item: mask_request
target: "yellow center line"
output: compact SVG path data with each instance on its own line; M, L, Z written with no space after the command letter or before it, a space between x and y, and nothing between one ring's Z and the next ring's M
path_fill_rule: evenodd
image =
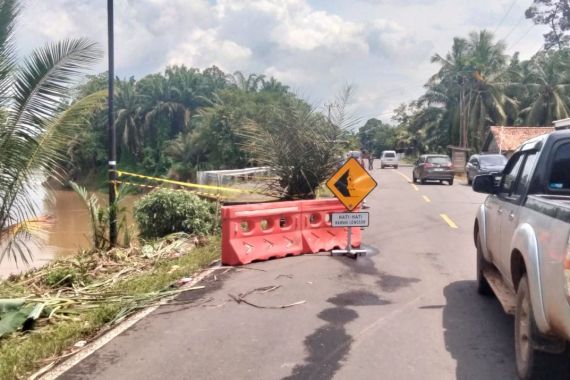
M426 195L422 195L423 199L428 203L429 203L431 202L430 197L429 199Z
M415 191L419 191L419 188L414 184L412 184L412 188L413 187Z
M450 228L457 229L458 229L458 227L453 221L450 217L445 214L440 214L441 218L448 224Z
M409 182L411 183L412 181L411 179L402 173L398 170L394 171Z

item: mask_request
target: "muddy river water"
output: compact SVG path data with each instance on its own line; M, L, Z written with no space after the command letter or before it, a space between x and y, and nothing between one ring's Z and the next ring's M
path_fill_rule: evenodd
M90 224L88 210L79 196L73 191L57 190L52 192L52 196L39 201L42 214L51 215L54 219L54 223L48 232L44 243L38 246L30 245L33 256L32 266L40 266L55 258L74 254L82 249L90 247ZM0 279L6 277L11 273L16 273L30 268L21 262L17 264L10 259L6 258L0 263ZM130 196L123 200L122 206L127 206L129 223L133 223L130 212L136 197ZM101 202L105 199L106 194L100 194ZM45 197L45 193L39 196Z

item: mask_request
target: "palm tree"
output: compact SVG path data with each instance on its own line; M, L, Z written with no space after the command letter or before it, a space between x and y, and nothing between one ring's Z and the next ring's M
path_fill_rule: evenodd
M428 92L419 100L422 106L442 108L447 111L447 115L440 115L436 118L432 117L438 112L429 111L431 123L426 124L432 128L437 128L433 123L442 122L440 128L447 129L451 137L456 136L454 131L459 130L459 145L478 147L489 125L494 123L501 124L505 122L509 114L516 118L517 106L515 101L506 95L507 83L504 79L506 71L506 63L505 46L503 42L494 42L492 33L484 30L479 32L472 32L467 39L455 38L451 51L444 57L437 54L432 58L432 62L440 64L440 69L435 75L431 77L426 86ZM436 132L430 133L434 136L444 136L443 131ZM423 113L427 112L425 108L421 108Z
M199 70L195 68L188 69L185 65L181 66L174 66L168 67L165 71L165 77L166 79L174 90L177 100L187 108L190 113L194 113L199 108L206 104L204 96L208 91L207 87L208 85Z
M246 78L244 74L240 71L236 71L233 75L229 75L228 79L229 79L230 84L234 86L240 90L246 92L257 92L262 86L265 81L265 76L263 75L251 74Z
M503 41L493 42L493 33L484 30L470 33L468 42L469 50L469 64L471 71L468 98L468 123L471 134L471 146L478 149L491 124L503 124L507 121L507 113L517 114L517 103L506 95L507 83L504 79L507 73L506 62L507 64L506 46Z
M136 156L142 143L142 135L140 129L140 120L142 108L140 101L140 97L136 89L134 77L127 80L116 80L116 97L117 115L115 120L115 124L120 132L122 139L123 146Z
M504 125L508 118L508 114L516 115L517 111L517 104L516 100L507 96L505 90L509 84L502 81L501 77L503 73L492 74L487 77L483 77L478 71L475 71L472 82L472 86L469 93L469 124L471 135L471 145L478 150L481 146L483 140L488 131L489 126L493 124L500 125Z
M426 94L419 99L419 105L424 107L433 107L442 108L448 113L449 125L445 126L441 124L441 128L448 129L450 136L458 136L459 145L467 145L467 97L469 78L472 72L469 62L469 45L466 39L455 37L451 50L444 58L438 54L434 55L431 59L432 63L437 63L441 65L440 69L436 74L431 77L426 85L427 90ZM433 124L434 120L432 118L432 128L436 128Z
M159 116L165 116L169 119L171 124L169 134L172 137L185 130L188 126L190 118L190 113L186 106L181 102L180 96L180 91L173 83L163 76L159 74L154 74L141 79L137 84L140 88L141 97L144 105L144 124L145 130L150 136L150 138L156 138L156 131L155 124Z
M0 261L6 256L26 261L31 255L28 245L32 237L46 220L39 216L31 195L37 185L37 178L43 176L58 177L59 171L64 160L65 144L93 107L101 104L102 96L99 92L68 106L67 101L71 86L81 71L100 57L101 53L92 42L82 39L67 40L53 44L49 44L37 49L18 66L14 50L14 28L19 6L17 0L5 0L0 3L0 200L0 244L1 248Z
M289 90L289 86L283 84L277 80L273 77L272 77L267 81L263 80L261 87L261 91L266 91L286 94Z
M529 70L522 83L528 88L530 102L526 108L520 112L526 117L526 122L530 125L551 125L553 120L562 119L570 117L570 99L569 95L570 85L570 65L568 61L568 55L564 52L555 52L549 53L543 52L532 59L529 65Z

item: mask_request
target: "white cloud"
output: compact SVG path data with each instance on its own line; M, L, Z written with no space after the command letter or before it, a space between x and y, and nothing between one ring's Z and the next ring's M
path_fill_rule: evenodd
M223 70L232 71L235 67L239 67L247 65L247 61L252 55L252 51L248 48L240 45L230 40L219 38L215 29L201 30L199 29L192 32L178 48L170 51L167 61L167 65L185 65L195 67L206 67L216 65Z
M277 78L310 99L322 102L330 101L341 86L348 82L356 86L355 108L363 118L386 114L402 102L411 100L421 94L423 84L436 69L428 60L435 53L445 54L449 50L454 36L464 36L471 30L486 28L497 31L498 38L504 38L527 58L539 47L542 40L542 27L531 28L528 20L519 21L528 4L516 4L510 13L506 13L513 0L481 0L477 2L449 0L186 0L115 0L115 45L116 69L119 76L141 76L164 69L167 64L184 64L201 68L216 64L228 72L240 71L260 73ZM72 37L86 36L100 43L106 49L106 2L102 0L27 0L17 28L18 48L23 54L45 42ZM97 69L103 71L107 66L104 59Z

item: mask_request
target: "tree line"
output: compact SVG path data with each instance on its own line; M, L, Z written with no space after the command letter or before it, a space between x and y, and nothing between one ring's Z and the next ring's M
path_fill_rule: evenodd
M303 101L290 92L288 87L275 79L255 74L245 75L240 72L227 74L215 66L202 70L181 66L170 66L162 73L150 74L138 80L132 78L115 80L115 110L114 121L117 133L117 153L121 168L151 175L169 175L176 178L189 179L196 170L241 168L254 164L254 159L244 150L244 141L239 127L249 120L266 122L275 116L277 110L288 104L309 107ZM91 115L84 129L72 138L68 150L70 157L69 166L71 178L80 180L92 175L101 176L107 160L107 115L105 109L100 109ZM90 77L75 90L74 99L80 99L107 87L107 72Z
M551 1L535 0L525 15L536 23L549 25L551 30L544 35L545 46L527 60L521 60L518 53L507 55L505 42L496 38L492 32L485 30L472 32L466 37L455 37L449 52L443 55L435 54L431 60L439 68L425 83L425 93L409 103L400 105L394 112L392 126L371 118L358 132L361 145L367 149L374 151L390 148L410 148L417 152L445 152L447 146L452 145L467 147L479 152L491 125L525 126L549 126L556 120L570 117L570 38L565 33L570 27L570 5L568 0Z

